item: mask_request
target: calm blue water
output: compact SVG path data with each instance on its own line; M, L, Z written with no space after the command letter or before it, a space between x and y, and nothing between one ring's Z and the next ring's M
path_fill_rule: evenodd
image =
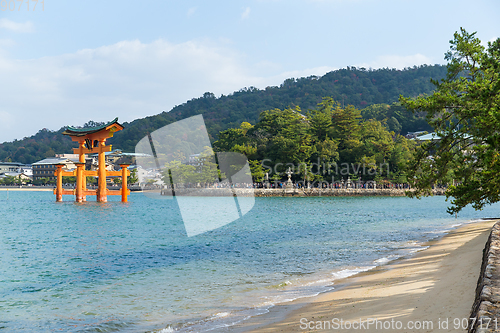
M457 219L446 213L447 204L442 196L416 200L398 197L308 198L256 198L254 209L240 219L221 228L188 238L175 200L154 200L139 193L131 194L129 203L120 203L118 195L105 204L91 202L76 204L69 195L64 203L56 203L52 192L0 192L0 332L101 332L202 331L213 330L264 312L273 304L316 294L333 288L336 279L415 251L421 243L437 236L452 226L483 217L500 217L500 205L494 205L479 213L467 208Z

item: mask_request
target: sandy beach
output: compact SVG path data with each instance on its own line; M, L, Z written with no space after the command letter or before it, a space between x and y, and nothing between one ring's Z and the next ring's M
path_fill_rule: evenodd
M390 331L395 332L464 332L474 299L476 286L480 271L483 250L492 226L496 221L490 220L465 225L450 232L442 238L428 243L428 248L419 252L410 258L399 260L365 273L339 281L335 284L336 290L311 298L301 299L272 308L269 313L251 319L239 326L234 327L229 331L242 332L318 332L322 331L351 332L359 331L370 332Z

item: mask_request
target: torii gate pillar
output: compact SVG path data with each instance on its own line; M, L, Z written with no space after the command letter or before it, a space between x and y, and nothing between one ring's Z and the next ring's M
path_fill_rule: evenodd
M97 201L100 202L107 202L107 193L106 176L105 153L106 149L105 142L106 138L98 140L98 178Z

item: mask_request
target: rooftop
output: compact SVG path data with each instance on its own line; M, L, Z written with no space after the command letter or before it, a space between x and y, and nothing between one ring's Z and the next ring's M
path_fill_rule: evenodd
M26 166L25 164L16 162L0 162L0 165L7 166L15 166L19 167Z
M442 137L435 135L437 134L433 132L433 133L426 134L424 135L418 136L415 138L411 140L414 140L424 141L433 140L440 140L441 138Z
M68 158L47 158L40 161L33 163L33 165L47 165L45 164L53 165L61 163L72 163L79 162Z

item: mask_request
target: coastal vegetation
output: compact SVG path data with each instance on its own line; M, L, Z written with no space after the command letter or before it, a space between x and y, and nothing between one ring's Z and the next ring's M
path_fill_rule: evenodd
M345 107L328 96L313 109L303 112L299 107L264 111L260 115L258 122L254 125L244 121L239 128L231 128L221 132L213 147L217 151L229 151L244 154L248 157L254 181L261 182L266 174L273 179L281 179L289 168L295 181L301 180L305 182L324 181L332 182L347 178L379 181L385 179L400 183L406 182L405 167L411 156L414 148L414 143L394 131L394 123L390 123L388 118L377 120L375 115L379 115L392 107L385 105L376 105L365 112L375 116L369 119L363 119L362 112L351 105Z
M486 205L500 201L500 63L500 38L488 43L486 48L474 34L461 29L450 42L450 50L445 54L448 62L446 77L440 81L434 79L436 90L432 95L413 98L401 98L401 103L407 108L416 112L425 111L428 123L433 127L440 140L433 140L418 147L408 169L408 179L417 190L411 194L417 197L429 195L435 183L450 183L446 193L451 200L452 205L449 209L450 214L458 212L470 203L476 209L481 209Z

